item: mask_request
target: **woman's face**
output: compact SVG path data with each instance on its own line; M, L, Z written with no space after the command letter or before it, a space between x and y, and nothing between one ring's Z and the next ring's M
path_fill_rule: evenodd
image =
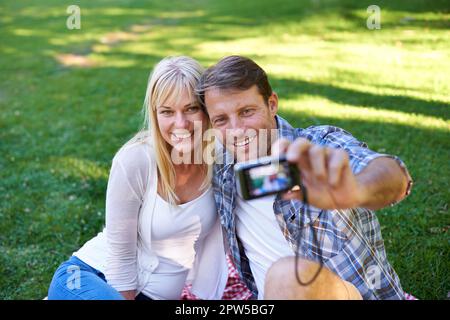
M164 140L172 147L178 151L185 154L193 151L194 147L198 146L202 142L203 132L206 130L208 119L207 115L203 111L194 97L190 97L187 91L183 91L180 97L174 97L165 101L155 109L160 132Z

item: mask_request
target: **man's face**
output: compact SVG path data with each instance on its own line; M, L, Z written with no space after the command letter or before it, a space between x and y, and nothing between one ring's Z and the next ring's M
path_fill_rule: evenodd
M205 103L213 128L219 130L221 134L219 138L223 145L240 161L249 160L268 155L271 143L271 130L276 128L276 123L275 116L278 106L278 100L277 96L274 92L265 103L265 101L255 85L245 91L237 90L233 90L208 89L205 93Z

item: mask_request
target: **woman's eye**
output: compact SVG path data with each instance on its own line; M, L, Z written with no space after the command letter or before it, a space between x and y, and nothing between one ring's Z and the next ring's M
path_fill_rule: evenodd
M199 107L197 106L194 106L187 108L187 112L193 113L198 111L199 109Z
M160 111L160 114L165 115L171 115L172 113L172 111L168 110L164 110Z

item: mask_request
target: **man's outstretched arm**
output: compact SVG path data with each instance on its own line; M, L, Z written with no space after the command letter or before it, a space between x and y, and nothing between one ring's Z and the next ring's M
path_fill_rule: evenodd
M272 154L286 152L288 161L296 164L300 171L301 181L307 190L309 203L317 208L326 209L344 209L362 207L374 210L379 209L402 200L406 196L410 186L411 179L407 170L399 165L394 159L387 157L374 158L361 172L354 174L350 167L349 155L343 148L326 147L313 144L308 140L303 138L299 138L291 143L287 140L279 139L272 147ZM303 196L298 190L284 194L284 199L298 199L303 200Z
M356 177L359 185L366 190L364 192L365 195L359 207L375 210L380 209L389 205L397 203L404 199L410 191L412 180L406 168L401 168L397 161L391 158L385 157L380 157L370 162L367 167L362 170Z

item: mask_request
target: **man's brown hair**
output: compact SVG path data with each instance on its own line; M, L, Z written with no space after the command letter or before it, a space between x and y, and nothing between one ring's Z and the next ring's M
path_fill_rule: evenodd
M243 56L232 55L222 59L215 65L208 68L201 77L196 90L200 101L203 106L205 106L205 94L206 90L214 88L224 90L246 90L256 85L266 104L268 103L268 99L272 94L272 90L265 71L257 64L252 60Z

